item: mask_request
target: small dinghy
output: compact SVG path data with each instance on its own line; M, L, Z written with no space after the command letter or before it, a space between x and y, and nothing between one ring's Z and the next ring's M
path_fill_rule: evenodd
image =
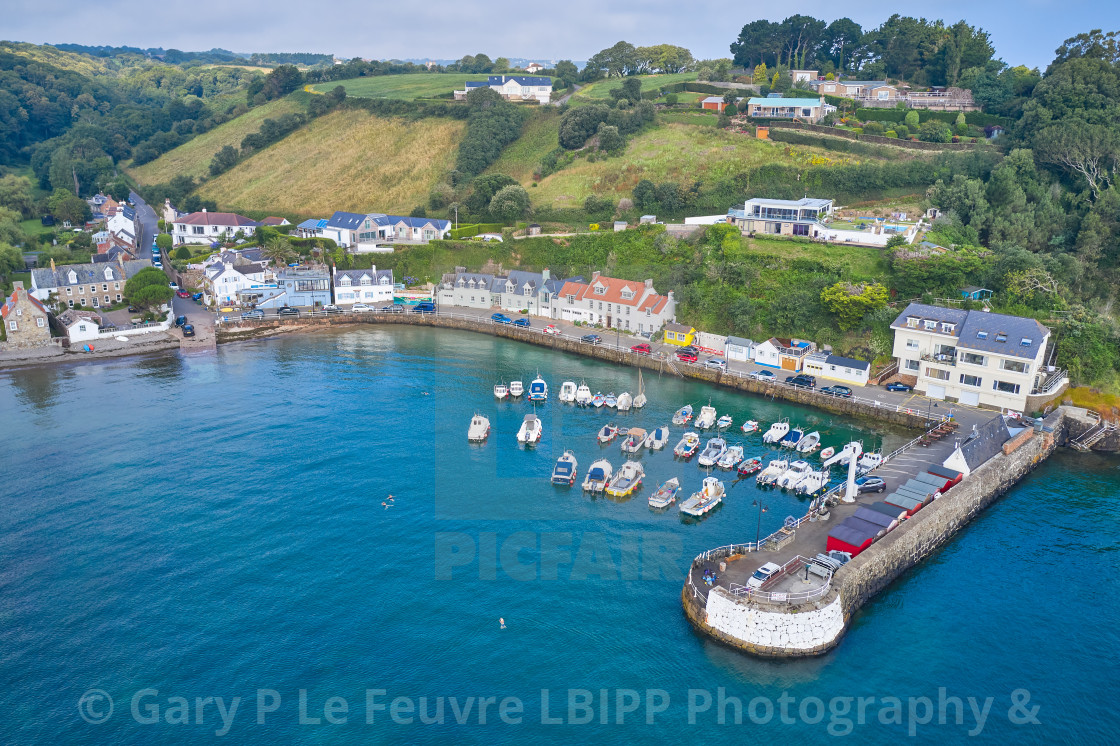
M684 514L697 517L705 514L721 503L725 492L723 483L715 477L706 477L703 482L701 491L695 493L687 500L680 504L680 512Z
M601 492L605 489L613 474L613 468L607 459L599 459L592 463L589 469L586 477L582 485L583 490L594 493Z
M718 418L717 423L717 429L724 430L730 427L733 423L733 419L731 415L726 414Z
M696 427L701 430L710 428L715 424L717 417L717 413L714 407L706 405L701 408L700 413L695 424Z
M781 441L789 431L789 425L787 420L783 420L772 424L767 432L763 436L764 443L777 443Z
M775 459L770 461L766 467L756 476L756 483L762 486L771 485L788 470L789 462L784 459Z
M686 432L674 449L674 455L678 457L686 459L690 458L696 453L700 446L701 440L698 434L694 432Z
M600 393L602 392L598 392L592 397L591 401L592 405L596 408L602 408L605 403L605 397Z
M647 443L648 447L652 450L659 450L665 447L669 438L669 430L667 426L663 426L657 428L650 433Z
M645 430L641 428L631 428L622 442L620 447L623 452L628 453L637 453L646 445L647 434Z
M504 384L499 384L494 386L494 394L496 398L500 400L504 399L508 396L509 392L509 388Z
M616 406L618 411L628 411L631 407L633 403L633 397L627 392L622 392L617 398Z
M660 509L668 507L675 502L676 496L680 489L679 480L675 477L668 480L658 487L656 491L649 497L648 503L651 508Z
M835 453L835 447L826 447L820 452L819 456L822 460L826 460L832 457Z
M606 444L612 441L619 434L619 429L612 424L607 424L602 427L598 433L597 437L600 444Z
M737 471L740 476L748 476L756 473L761 470L761 458L755 457L745 460L740 463Z
M613 392L611 392L604 399L604 405L612 409L617 407L617 398Z
M575 482L578 464L572 451L567 450L557 461L552 474L551 481L553 485L571 486Z
M804 436L804 432L799 428L793 428L788 433L780 442L780 445L785 448L795 448Z
M583 406L591 405L593 398L589 388L582 380L577 389L574 402L578 405Z
M576 400L577 385L571 381L565 381L561 386L558 397L561 402L568 403L574 403Z
M716 437L709 440L700 456L698 460L699 465L703 467L713 466L724 454L727 448L726 441L720 437Z
M742 432L746 433L750 433L755 432L759 429L759 422L752 420L746 420L741 427Z
M628 461L620 467L606 489L607 494L616 497L625 497L631 495L641 483L644 476L644 469L639 461Z
M510 381L508 388L509 395L514 398L522 396L524 392L523 384L520 380Z
M816 430L804 436L796 446L796 450L800 453L808 454L813 452L819 447L820 439L820 433Z
M543 431L543 426L540 420L536 415L527 414L517 434L517 438L520 443L527 444L534 444L540 441Z
M673 415L672 422L675 425L684 425L691 421L693 414L693 407L690 405L686 405L681 408Z
M473 442L481 442L487 439L490 429L490 423L487 417L476 413L472 418L468 430L468 441Z
M742 446L734 445L728 448L725 453L721 456L717 462L717 466L724 469L733 469L739 462L743 460L744 452Z

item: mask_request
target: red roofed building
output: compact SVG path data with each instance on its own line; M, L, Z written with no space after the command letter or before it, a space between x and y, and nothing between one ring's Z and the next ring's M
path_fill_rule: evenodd
M660 330L664 324L675 320L675 302L672 291L663 296L656 293L651 280L641 282L605 277L595 271L589 283L567 281L557 297L561 319L602 325L607 328L617 328L634 332L655 332Z
M179 217L173 221L173 241L176 246L184 244L206 244L231 238L240 230L246 238L252 236L259 223L248 218L234 213L209 212L204 210Z
M51 336L48 313L41 302L27 291L21 281L14 281L12 294L0 309L7 341L5 345L9 348L24 349L47 346L51 343Z

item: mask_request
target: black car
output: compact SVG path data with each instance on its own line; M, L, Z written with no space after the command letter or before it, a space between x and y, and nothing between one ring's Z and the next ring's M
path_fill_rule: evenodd
M815 388L816 382L813 376L805 374L798 374L800 375L788 376L785 378L785 382L791 385L808 388Z
M287 306L283 306L278 311L278 316L293 316L297 317L301 314L298 309Z
M581 342L591 344L599 344L602 342L602 338L596 334L589 334L581 337Z
M436 308L433 302L420 302L413 309L413 313L432 314L436 312Z
M384 313L404 313L405 311L404 307L399 305L392 304L375 309L376 311Z
M184 337L191 337L195 336L195 330L192 324L187 324L182 327L182 333Z
M181 315L175 318L174 326L181 327L187 325L187 318L185 315Z
M882 478L871 476L864 476L856 479L857 492L860 494L873 492L880 493L885 492L886 486Z
M894 392L910 392L914 389L910 385L899 382L894 382L886 385L886 390Z
M852 390L848 387L840 385L835 385L822 388L820 392L844 398L851 398L853 394Z

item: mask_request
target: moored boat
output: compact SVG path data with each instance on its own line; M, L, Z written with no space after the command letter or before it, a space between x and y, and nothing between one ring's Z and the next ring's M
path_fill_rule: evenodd
M685 433L674 449L675 456L687 459L694 455L700 447L701 440L698 434L690 431Z
M575 383L571 381L566 381L562 383L558 396L560 402L571 403L575 402L576 398L577 387Z
M509 392L509 388L504 384L498 384L494 386L494 394L496 398L500 400L504 399L508 396Z
M646 445L647 434L645 430L641 428L631 428L622 442L620 447L623 452L628 453L637 453Z
M633 396L628 392L622 392L617 398L616 406L618 411L628 411L631 407L633 403Z
M717 413L714 407L705 404L701 409L696 421L695 426L699 429L706 429L710 428L715 424L717 417Z
M768 443L777 443L781 441L784 436L788 433L790 428L787 420L782 420L772 424L768 430L763 436L763 442Z
M811 464L803 460L796 460L790 464L788 469L780 476L775 483L778 487L784 490L789 489L795 489L798 484L805 479L812 470Z
M767 465L756 477L757 484L762 485L772 485L788 468L789 464L788 460L782 459L773 459Z
M748 476L761 470L761 458L753 457L749 459L746 459L739 464L737 471L740 476Z
M835 447L826 447L819 453L819 457L822 461L831 458L835 453Z
M650 507L658 509L667 507L675 502L676 496L680 489L679 479L674 477L661 484L654 493L649 496L648 503Z
M669 430L667 426L662 426L653 430L649 435L647 442L648 447L652 450L659 450L665 447L669 438Z
M552 474L551 481L553 485L565 485L570 486L575 483L578 465L577 461L572 451L567 450L557 461Z
M699 457L698 462L699 466L712 466L723 456L727 449L726 442L722 437L714 437L708 441Z
M582 380L577 389L574 402L578 405L586 406L592 403L592 395L589 388Z
M633 493L641 483L644 476L644 469L639 461L628 461L623 464L610 482L606 490L607 494L617 497L624 497Z
M610 442L618 435L619 429L612 424L607 424L602 427L598 433L597 437L599 444L605 444Z
M716 462L719 467L725 469L732 469L743 459L744 453L742 446L734 445L727 448L724 454Z
M532 414L527 414L517 434L517 438L520 443L527 444L534 444L540 441L543 431L543 426L539 418Z
M529 389L528 400L536 402L542 402L547 400L548 394L548 390L547 383L538 375L531 383Z
M523 395L524 389L522 381L518 380L510 381L508 388L510 396L515 398Z
M606 407L613 408L617 408L617 398L613 392L610 392L604 399L604 403Z
M857 463L858 468L865 473L873 470L882 464L883 460L882 454L877 452L870 452L862 455Z
M594 493L598 492L602 492L610 481L613 474L613 468L607 459L599 459L592 463L582 484L583 490Z
M804 432L798 426L790 430L785 437L782 438L780 442L781 447L786 448L795 448L804 436Z
M487 439L490 429L490 423L487 417L479 414L475 414L472 419L468 429L468 441L473 442L481 442Z
M812 471L796 486L796 493L814 497L826 489L828 485L829 477L829 472L826 470Z
M596 408L602 408L605 403L605 397L600 393L602 392L598 392L592 397L591 401L592 405Z
M691 497L680 504L680 512L687 515L696 516L704 515L721 503L725 492L723 483L717 477L708 477L703 480L701 491L694 493Z
M733 423L733 418L730 414L726 414L718 418L717 423L717 429L722 430L729 428Z
M807 454L813 452L819 447L820 441L820 433L816 430L806 435L797 443L796 448L798 452Z
M639 369L639 375L638 392L633 399L633 408L643 408L647 402L647 397L644 391L643 377L641 369Z
M759 422L752 420L746 420L741 427L742 432L747 433L751 433L757 431L759 428Z
M684 425L691 421L693 414L693 407L690 405L685 405L678 410L673 416L672 421L673 425Z

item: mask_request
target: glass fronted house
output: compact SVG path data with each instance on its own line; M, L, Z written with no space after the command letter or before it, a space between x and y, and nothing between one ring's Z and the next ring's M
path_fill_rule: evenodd
M731 209L728 213L728 222L737 225L744 234L758 233L782 235L815 236L822 220L833 211L833 200L806 198L798 200L787 200L755 198L745 202L743 210Z

